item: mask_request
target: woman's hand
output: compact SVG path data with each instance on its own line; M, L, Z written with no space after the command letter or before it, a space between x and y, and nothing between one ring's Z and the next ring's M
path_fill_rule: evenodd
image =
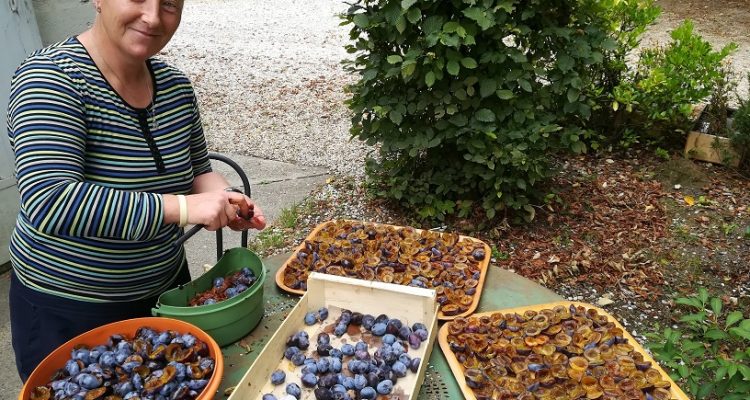
M266 223L265 218L261 210L255 206L253 202L243 194L233 192L217 191L195 194L186 196L188 217L188 224L203 224L208 231L215 231L227 226L235 230L243 230L251 228L263 229ZM246 221L242 216L248 216L250 209L253 209L253 217Z
M265 228L266 222L263 212L251 199L243 195L243 199L238 202L230 201L233 204L237 205L238 209L236 218L230 220L227 226L231 229L237 231L243 231L249 229L254 229L261 230Z

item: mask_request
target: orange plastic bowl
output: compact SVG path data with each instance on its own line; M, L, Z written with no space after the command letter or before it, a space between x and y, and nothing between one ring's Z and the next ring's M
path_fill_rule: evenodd
M46 357L34 370L24 385L18 399L23 400L29 400L31 391L36 387L46 385L51 377L58 369L62 368L70 357L71 351L75 345L83 344L92 347L106 343L112 334L123 334L131 337L135 335L138 328L146 326L160 331L173 330L183 333L189 333L207 344L210 356L215 359L215 369L207 385L196 399L207 400L213 399L218 388L223 374L223 359L220 348L216 342L204 331L192 324L175 319L159 317L146 317L120 321L101 326L79 335L60 346Z

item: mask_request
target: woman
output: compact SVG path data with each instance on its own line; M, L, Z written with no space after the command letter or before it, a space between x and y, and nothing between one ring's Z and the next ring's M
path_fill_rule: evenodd
M266 225L262 212L247 196L223 190L230 185L222 176L211 171L194 92L188 79L179 71L152 57L168 43L180 23L183 0L95 0L96 17L92 27L78 36L35 52L18 68L12 82L8 119L9 136L14 151L21 207L10 245L13 270L10 293L12 339L19 373L24 382L45 355L73 336L109 322L147 315L163 291L190 280L183 247L172 245L186 224L203 224L211 231L227 226L236 230L261 229Z

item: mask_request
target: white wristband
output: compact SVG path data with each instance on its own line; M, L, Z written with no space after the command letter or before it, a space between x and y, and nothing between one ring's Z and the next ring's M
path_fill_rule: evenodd
M188 221L188 216L187 203L186 199L184 195L177 195L179 206L179 226L182 227L186 226Z

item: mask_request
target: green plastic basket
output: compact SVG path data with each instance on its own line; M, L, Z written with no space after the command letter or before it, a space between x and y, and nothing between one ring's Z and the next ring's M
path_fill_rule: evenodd
M208 333L221 347L237 341L253 330L261 320L264 312L263 288L266 277L266 273L263 263L257 255L244 248L235 248L226 252L214 267L198 278L187 284L163 293L159 298L156 307L152 309L152 314L156 316L173 318L192 323ZM195 306L189 306L189 302L195 295L211 288L213 279L217 277L224 277L239 270L247 266L257 276L257 281L245 291L234 297L211 305Z

